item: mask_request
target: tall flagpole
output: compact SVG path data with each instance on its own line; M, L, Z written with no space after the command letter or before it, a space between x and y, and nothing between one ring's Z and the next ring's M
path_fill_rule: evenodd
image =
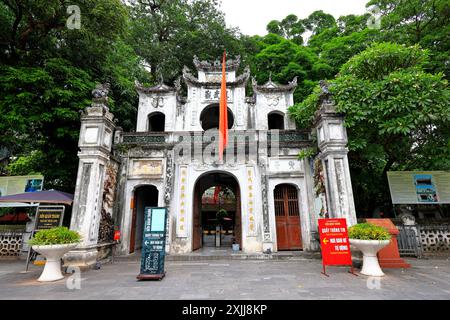
M226 52L225 50L223 56L222 69L221 92L220 96L219 117L219 160L222 161L223 157L223 152L228 142L228 130L227 107L227 102L226 79Z

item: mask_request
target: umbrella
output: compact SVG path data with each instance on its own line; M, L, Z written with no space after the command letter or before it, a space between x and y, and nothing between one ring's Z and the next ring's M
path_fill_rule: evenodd
M19 194L11 195L0 197L0 202L19 202L24 203L24 202L28 203L55 204L62 204L71 205L73 201L74 196L71 194L55 190L49 190L47 191L28 192Z

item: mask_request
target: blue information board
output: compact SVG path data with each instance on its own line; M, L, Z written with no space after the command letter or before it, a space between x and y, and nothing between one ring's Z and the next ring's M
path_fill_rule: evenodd
M165 251L166 234L167 212L167 208L158 208L146 207L144 211L144 225L142 249L141 266L140 273L137 277L138 280L161 280L165 275L164 267Z

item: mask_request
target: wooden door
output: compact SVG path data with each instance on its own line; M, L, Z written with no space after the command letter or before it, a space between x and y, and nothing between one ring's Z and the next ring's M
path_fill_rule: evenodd
M201 214L201 194L199 194L198 190L196 187L196 191L194 194L194 202L193 223L193 246L192 251L199 249L202 245L202 235Z
M298 250L302 249L301 237L300 218L298 195L297 189L293 186L289 185L279 185L275 187L274 194L275 215L276 219L277 242L278 250Z

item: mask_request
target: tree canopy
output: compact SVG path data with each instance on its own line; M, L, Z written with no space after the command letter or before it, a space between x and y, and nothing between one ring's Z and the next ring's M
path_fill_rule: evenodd
M378 205L382 205L388 198L385 178L387 170L439 170L450 169L450 154L449 135L450 112L448 83L441 74L433 74L423 71L429 60L429 53L416 45L411 47L389 43L381 43L374 45L352 58L342 66L336 79L330 82L330 91L333 95L338 111L344 114L349 137L349 144L353 181L361 206L365 206L365 211ZM316 88L313 93L301 103L293 106L290 111L300 125L309 128L318 105L320 89Z

